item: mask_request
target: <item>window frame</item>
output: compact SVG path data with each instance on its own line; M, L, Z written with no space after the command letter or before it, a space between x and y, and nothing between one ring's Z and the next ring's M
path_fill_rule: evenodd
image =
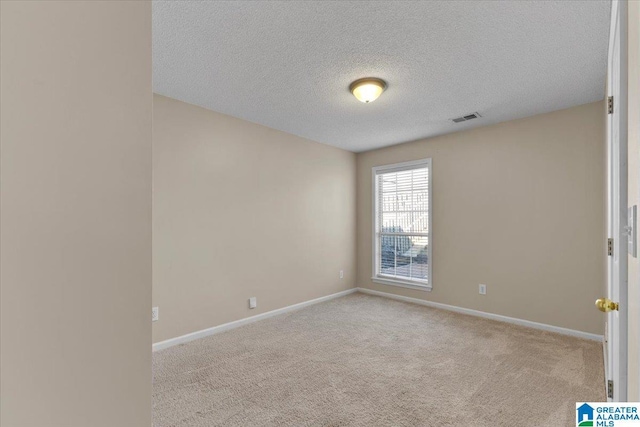
M432 278L433 270L433 260L432 251L433 247L432 208L433 204L432 177L432 158L425 158L423 159L379 166L372 167L372 215L373 219L372 224L372 276L371 280L376 283L426 291L431 291L433 286ZM392 278L381 276L379 272L379 258L378 235L379 223L378 206L379 202L378 197L378 183L377 176L384 173L390 173L408 170L418 169L426 167L428 172L428 184L427 188L428 194L428 234L427 232L428 246L427 252L428 260L428 270L427 283L420 282L416 280Z

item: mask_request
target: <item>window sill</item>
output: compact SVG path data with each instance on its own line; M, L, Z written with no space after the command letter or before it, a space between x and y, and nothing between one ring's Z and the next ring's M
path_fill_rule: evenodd
M429 284L418 284L414 282L398 280L396 279L390 279L378 277L372 277L371 280L376 283L394 286L406 288L411 289L426 291L431 291L433 287Z

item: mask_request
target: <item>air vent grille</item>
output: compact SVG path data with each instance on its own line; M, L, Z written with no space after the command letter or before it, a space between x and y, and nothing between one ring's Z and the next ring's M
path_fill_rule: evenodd
M479 113L475 112L461 117L450 119L455 123L459 123L478 118L482 117Z

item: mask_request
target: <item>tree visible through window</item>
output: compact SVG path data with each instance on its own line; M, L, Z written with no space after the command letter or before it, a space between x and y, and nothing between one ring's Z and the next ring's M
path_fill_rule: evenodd
M407 284L420 287L431 287L430 279L431 249L429 240L430 226L430 159L374 168L375 203L374 214L375 219L374 278L390 284Z

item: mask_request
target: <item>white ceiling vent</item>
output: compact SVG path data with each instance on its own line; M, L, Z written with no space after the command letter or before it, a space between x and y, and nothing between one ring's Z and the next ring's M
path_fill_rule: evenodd
M467 115L452 119L451 120L455 123L465 122L466 121L482 117L478 112L476 112Z

